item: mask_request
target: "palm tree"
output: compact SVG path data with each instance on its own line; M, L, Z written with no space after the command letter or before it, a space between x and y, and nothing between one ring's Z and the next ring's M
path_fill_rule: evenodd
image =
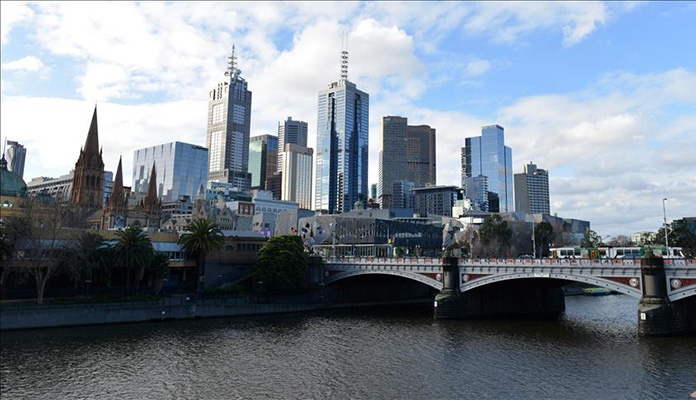
M205 274L205 257L210 251L223 249L224 243L224 235L218 226L210 220L206 219L200 219L194 221L185 227L185 232L181 234L178 240L178 244L182 246L188 255L195 260L197 273L197 280L199 283L198 291L202 291L202 284L201 279Z
M114 247L117 257L118 265L126 268L127 276L126 286L128 291L130 284L130 277L132 269L136 271L136 289L139 282L142 278L144 270L150 263L153 253L153 248L151 240L140 227L130 226L116 233L117 240Z
M149 279L149 284L153 289L156 295L161 289L165 277L166 278L169 271L169 258L168 253L156 251L154 253L150 263L147 268L147 271Z

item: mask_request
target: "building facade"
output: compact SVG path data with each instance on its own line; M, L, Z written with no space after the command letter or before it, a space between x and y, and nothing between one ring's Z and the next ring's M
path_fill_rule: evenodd
M216 88L209 92L208 101L207 135L206 146L209 150L208 159L208 180L212 181L230 183L244 191L249 190L251 177L248 171L252 92L248 90L247 81L240 76L241 72L236 66L236 59L233 46L232 54L228 59L228 68L226 75L230 80L219 83Z
M150 169L155 165L158 184L156 189L158 197L165 203L177 201L182 196L194 197L199 187L206 184L208 177L208 150L204 147L177 141L135 150L133 154L132 189L133 193L145 194L149 187Z
M513 186L512 163L512 150L504 144L504 128L498 125L483 126L481 136L465 138L465 146L461 150L461 164L462 188L468 192L466 185L472 181L467 178L485 177L487 182L488 200L487 209L481 211L505 213L513 211ZM494 206L497 201L498 207Z
M266 189L266 179L277 171L278 155L278 137L266 134L252 137L251 136L249 148L249 171L251 175L251 189Z
M396 116L384 116L381 122L381 139L379 154L379 172L378 197L382 208L392 208L392 190L394 182L403 180L413 182L416 188L436 186L436 130L427 125L410 126L406 117Z
M414 195L415 185L412 181L401 180L399 181L394 181L392 187L392 204L390 208L399 208L406 209L408 208L413 209L415 204L414 203Z
M424 217L434 215L452 217L453 207L462 196L462 189L455 186L436 186L427 188L417 188L413 190L414 196L414 214Z
M24 170L26 155L26 148L18 142L8 140L6 143L7 147L5 155L8 170L14 173L23 178L23 174Z
M327 89L320 91L318 97L317 142L316 157L315 210L332 214L349 211L357 200L368 201L368 165L369 117L369 95L358 89L356 85L347 79L347 55L344 51L344 62L341 80L329 84Z
M99 146L97 116L97 110L95 106L92 118L85 143L80 152L79 158L75 165L70 200L76 214L75 219L77 221L81 220L89 213L102 207L104 192L104 165L102 157L102 152Z
M524 173L514 174L515 211L517 212L550 214L549 176L546 170L537 168L536 164L530 163L524 166Z
M312 195L313 153L313 149L296 144L286 144L282 155L283 162L281 199L285 201L289 201L298 203L300 208L307 209L311 209Z
M281 152L285 150L285 145L290 144L295 144L306 147L307 146L308 132L308 126L307 122L294 120L290 116L284 121L280 121L278 127L278 152L279 150L277 165L277 171L280 172L283 170L283 158Z

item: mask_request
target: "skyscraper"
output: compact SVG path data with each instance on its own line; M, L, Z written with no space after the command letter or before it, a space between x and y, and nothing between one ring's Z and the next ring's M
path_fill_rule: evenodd
M392 192L393 182L403 180L412 181L416 188L436 186L436 130L427 125L410 126L407 122L407 118L398 116L384 116L381 122L381 139L379 157L379 198L382 208L390 208L392 204Z
M278 127L278 156L277 171L283 171L282 158L283 158L281 153L284 151L286 144L295 144L306 147L307 146L308 132L308 126L307 122L294 120L290 116L284 121L280 121Z
M205 185L208 178L208 149L195 145L176 141L146 148L135 150L133 154L133 173L132 178L133 192L143 194L149 189L151 172L150 170L155 164L158 183L155 194L165 203L176 201L182 196L189 196L193 199L201 185Z
M550 214L549 180L547 171L543 169L538 169L536 165L531 162L524 166L524 173L514 174L515 211L520 212Z
M467 186L473 181L466 178L482 177L486 178L488 194L488 200L487 209L482 211L507 213L513 211L512 153L510 148L504 145L504 128L498 125L482 126L482 135L478 137L470 137L465 139L465 145L461 150L462 186L468 193ZM482 178L479 178L477 185L481 187Z
M235 50L233 45L232 54L228 58L228 68L225 75L229 77L229 81L219 83L216 88L209 92L208 106L207 137L206 143L209 150L209 159L208 180L233 184L240 190L245 191L249 190L251 178L248 172L252 93L248 90L246 81L240 77L241 71L236 68Z
M26 150L23 145L15 141L7 141L6 143L8 147L5 155L7 163L8 170L19 176L21 178L23 178L23 174L25 163L26 154Z
M266 134L252 137L251 136L249 150L249 171L251 175L251 189L266 189L265 185L267 177L271 176L277 171L278 155L278 137Z
M281 154L283 161L282 182L282 200L295 202L298 203L300 208L311 209L313 149L293 143L288 143Z
M358 89L356 85L347 79L347 52L343 51L343 58L341 79L330 84L328 88L319 92L318 101L315 200L315 210L332 214L350 211L357 200L366 203L368 196L368 151L369 129L369 95Z

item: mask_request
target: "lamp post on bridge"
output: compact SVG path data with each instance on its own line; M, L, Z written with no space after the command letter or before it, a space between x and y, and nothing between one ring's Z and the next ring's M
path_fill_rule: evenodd
M668 229L668 228L666 216L666 210L665 203L667 200L667 198L663 198L662 202L663 208L664 229L665 237L666 254L669 254Z

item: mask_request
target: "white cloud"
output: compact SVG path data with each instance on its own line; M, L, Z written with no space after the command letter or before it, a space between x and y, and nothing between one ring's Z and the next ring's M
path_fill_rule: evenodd
M466 68L468 76L476 76L481 75L488 71L491 67L491 63L486 60L477 59L468 62Z
M14 26L31 20L34 15L33 11L29 8L25 2L5 1L0 3L0 30L1 34L0 38L3 48L9 41L10 33L14 27Z
M41 60L33 56L27 56L20 59L6 63L2 63L2 70L11 71L15 71L38 72L42 71L46 68Z
M465 21L464 27L466 31L472 34L490 36L497 42L511 44L523 40L525 36L537 31L548 31L560 28L563 32L564 44L570 46L577 44L597 29L598 26L606 23L608 16L608 11L604 3L592 2L482 2L476 4L475 10L470 18Z

